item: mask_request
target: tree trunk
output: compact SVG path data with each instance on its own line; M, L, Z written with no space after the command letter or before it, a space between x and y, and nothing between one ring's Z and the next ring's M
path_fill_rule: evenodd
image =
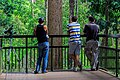
M106 9L105 14L107 23L105 31L105 34L108 35L108 30L109 18L109 9L108 8L109 4L109 0L106 0ZM106 42L105 46L109 45L108 44L108 38L106 38Z
M48 18L48 0L45 0L45 10L46 14L45 12L46 18L46 25L48 25L48 20L47 22Z
M77 0L69 0L69 4L70 10L69 8L70 12L70 13L69 17L70 15L69 19L69 23L71 23L71 20L70 20L72 16L74 16L75 15L74 12L75 14L74 8L76 11L76 15L77 17ZM69 67L70 69L74 64L75 66L75 61L73 65L73 61L70 57L69 59L69 64L70 62ZM75 5L76 2L76 6ZM75 8L76 7L76 9Z
M48 0L48 25L49 35L58 35L62 34L62 0ZM50 63L52 67L56 68L60 68L58 63L59 63L60 60L60 65L64 64L62 62L62 58L59 57L62 57L61 50L51 49L49 57L49 61L50 61L52 57L53 61L49 62ZM51 43L51 39L50 42L51 46L59 46L57 45L61 46L62 44L62 39L60 38L54 38Z
M73 15L74 17L74 13L75 1L73 0L69 0L70 13L69 18L69 22L72 20L70 20Z
M78 0L69 0L70 13L69 17L70 15L70 17L74 16L78 16Z
M31 14L33 18L34 16L34 12L33 5L35 1L36 0L31 0Z
M75 0L76 8L76 15L78 18L78 0Z
M108 31L109 19L109 9L108 8L109 4L109 0L106 0L106 6L105 13L106 23L106 27L104 33L106 35L108 35ZM102 46L108 46L108 37L104 38L103 38L102 42Z

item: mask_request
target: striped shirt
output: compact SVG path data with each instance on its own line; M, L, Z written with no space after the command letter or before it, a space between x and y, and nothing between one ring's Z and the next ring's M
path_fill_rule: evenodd
M81 42L80 39L80 24L76 22L73 22L67 25L69 34L70 35L69 42Z

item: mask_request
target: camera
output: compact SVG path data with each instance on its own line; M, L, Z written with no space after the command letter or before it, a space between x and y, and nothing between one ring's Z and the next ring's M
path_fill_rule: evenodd
M17 33L13 31L13 24L11 27L4 31L4 33L10 35L8 36L13 36L11 35L15 34Z

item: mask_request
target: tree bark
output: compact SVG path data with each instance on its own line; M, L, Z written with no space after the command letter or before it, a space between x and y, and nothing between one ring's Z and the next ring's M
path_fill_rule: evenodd
M78 18L78 0L75 0L76 8L76 15Z
M77 15L77 10L78 12L77 7L77 0L69 0L69 5L70 9L69 7L70 13L69 17L70 15L69 19L69 23L71 23L71 17L75 15L75 11L73 10L76 10L76 17ZM70 57L69 59L69 63L70 63L69 67L70 69L73 65L73 61ZM74 64L75 66L75 62L74 60ZM76 5L75 6L75 4L76 4ZM75 7L76 7L76 8L75 9Z
M70 6L69 11L70 11L69 18L69 22L72 21L70 20L73 15L74 17L74 14L75 2L74 0L69 0L69 8Z
M106 5L105 13L106 25L104 33L106 35L108 35L108 31L109 19L109 7L108 9L109 4L109 0L106 0L106 2L105 7ZM102 46L108 46L108 37L104 37L106 38L103 38L102 42Z
M58 35L62 33L62 0L48 0L48 24L49 34L52 35Z
M58 35L62 34L62 0L48 0L48 27L49 35ZM52 64L49 66L53 66L55 68L60 68L58 63L59 59L58 61L59 57L62 57L61 50L57 51L56 49L52 49L51 53L50 51L49 59L53 58L52 59L54 60L48 63ZM52 43L50 39L50 42L51 46L59 46L57 45L61 46L62 44L62 39L60 38L54 38ZM60 58L60 63L62 66L62 60L61 59L63 58Z
M74 12L75 2L74 0L69 0L70 12L70 17L73 16L74 16Z
M105 13L107 24L105 30L105 34L108 35L108 30L109 18L109 9L108 8L109 4L109 0L106 0L106 8ZM108 38L106 38L105 46L109 45L108 44Z
M46 25L48 25L48 0L45 0L45 10L46 14L45 12L46 18Z

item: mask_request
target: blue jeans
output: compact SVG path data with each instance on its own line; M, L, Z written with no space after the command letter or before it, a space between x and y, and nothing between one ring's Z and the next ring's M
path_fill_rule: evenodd
M39 72L40 70L40 68L42 59L43 59L42 66L42 72L46 72L47 64L48 66L48 62L49 48L49 42L44 42L42 43L38 43L38 54L39 52L37 61L36 70L34 71Z

